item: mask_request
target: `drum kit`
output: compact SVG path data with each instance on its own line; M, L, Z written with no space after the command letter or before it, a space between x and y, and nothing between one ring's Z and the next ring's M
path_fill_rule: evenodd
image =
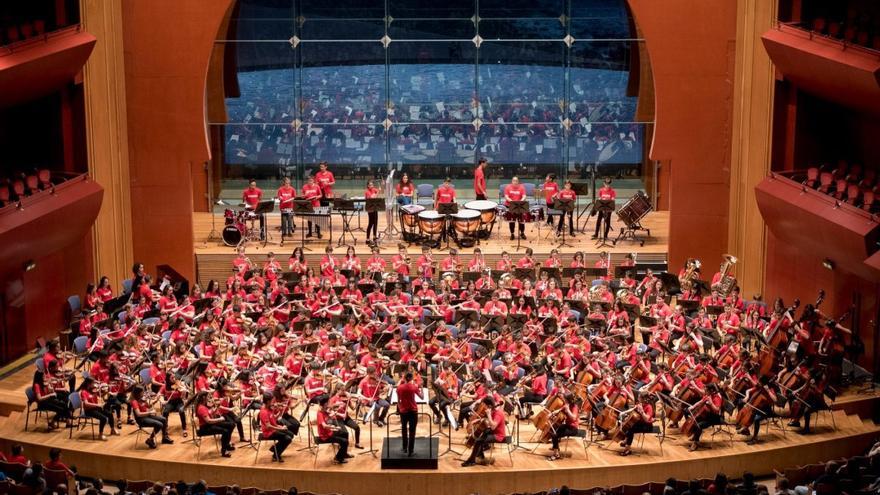
M257 214L249 210L235 210L227 208L224 212L225 225L221 235L224 244L231 247L236 247L241 244L250 241L260 241L260 231L259 227L253 224L260 218Z
M445 232L460 247L472 247L481 239L488 239L494 227L499 204L492 201L481 200L466 202L463 208L452 214L443 214L436 210L427 210L421 205L405 205L400 207L399 219L403 240L411 244L414 243L438 247Z

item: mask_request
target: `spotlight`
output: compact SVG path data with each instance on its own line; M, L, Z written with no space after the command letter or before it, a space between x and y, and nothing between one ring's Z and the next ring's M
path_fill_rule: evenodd
M833 261L827 258L825 258L822 262L822 266L827 269L830 270L834 270L835 265Z
M28 261L24 263L23 268L25 272L27 272L31 271L36 268L36 263L32 260L28 260Z

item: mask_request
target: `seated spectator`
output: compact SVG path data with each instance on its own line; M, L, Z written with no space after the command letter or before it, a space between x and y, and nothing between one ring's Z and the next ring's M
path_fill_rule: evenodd
M26 458L23 454L23 446L19 444L14 444L11 449L11 455L5 461L11 463L16 463L26 465L30 465L30 460Z

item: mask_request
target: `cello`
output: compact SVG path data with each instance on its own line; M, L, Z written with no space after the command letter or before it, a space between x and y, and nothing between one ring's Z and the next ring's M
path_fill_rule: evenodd
M762 377L770 377L777 364L778 354L782 348L788 344L788 334L787 330L789 323L793 321L791 314L800 304L799 299L795 299L793 305L786 309L783 315L776 321L774 326L770 331L764 343L765 347L760 352L758 358L759 370L758 375Z
M467 435L465 445L470 448L474 446L476 439L483 435L483 434L488 428L487 420L490 410L489 406L484 402L480 401L468 421L467 428Z
M773 405L765 379L758 386L755 393L744 404L737 414L734 422L739 430L746 430L751 427L754 422L756 413L760 411L764 411L768 408Z
M564 398L560 393L556 393L553 397L548 398L545 408L538 413L533 420L533 424L537 431L541 432L539 439L540 442L548 442L556 428L565 417L561 413L566 404Z

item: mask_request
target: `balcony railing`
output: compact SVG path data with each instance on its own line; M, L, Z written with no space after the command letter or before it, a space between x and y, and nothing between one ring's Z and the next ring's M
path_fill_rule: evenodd
M6 56L23 51L32 47L42 45L53 39L81 32L83 28L78 24L47 32L5 45L0 46L0 57Z
M802 27L799 23L777 21L776 29L783 32L800 36L806 39L837 47L842 51L856 51L867 56L871 56L880 59L880 51L871 48L866 46L850 42L846 40L840 39Z

